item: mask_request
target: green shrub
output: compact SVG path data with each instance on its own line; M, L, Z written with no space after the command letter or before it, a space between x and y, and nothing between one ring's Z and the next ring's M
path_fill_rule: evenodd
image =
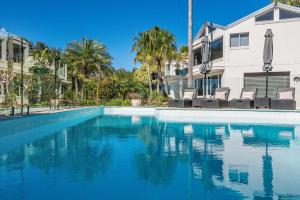
M34 103L30 105L33 107L38 106L36 107L43 106L49 106L49 101L42 101L38 103Z
M169 98L165 96L161 93L153 92L152 95L149 96L147 104L148 105L154 106L165 107L168 105Z
M123 98L119 98L117 99L113 99L109 101L100 103L105 106L131 106L131 101L127 99L125 100L121 99Z
M5 100L4 104L9 107L12 107L16 105L16 94L13 92L5 95Z

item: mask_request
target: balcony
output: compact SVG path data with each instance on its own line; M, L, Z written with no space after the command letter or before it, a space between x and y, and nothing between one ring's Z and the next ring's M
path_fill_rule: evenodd
M63 81L67 81L67 68L68 67L64 66L59 68L57 73L59 78L63 80Z

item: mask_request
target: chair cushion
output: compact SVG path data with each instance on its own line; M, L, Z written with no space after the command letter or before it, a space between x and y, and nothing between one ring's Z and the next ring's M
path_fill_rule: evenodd
M184 92L183 100L184 99L191 99L189 100L193 99L193 98L195 94L194 92Z
M288 99L293 100L294 99L293 96L293 92L291 91L288 91L284 92L280 92L279 95L279 99Z
M254 97L254 92L243 92L242 95L242 99L253 99Z
M215 99L226 100L226 91L221 91L223 92L216 92L215 95Z

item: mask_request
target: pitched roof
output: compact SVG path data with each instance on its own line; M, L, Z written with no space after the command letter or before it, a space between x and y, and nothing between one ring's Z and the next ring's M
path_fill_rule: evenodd
M298 7L288 5L280 3L272 3L268 5L246 16L226 26L226 29L231 28L249 19L258 15L264 14L266 12L274 8L275 7L277 8L286 10L298 13L300 13L300 8Z
M198 38L205 29L206 26L209 26L214 27L218 29L225 30L233 27L249 19L258 15L264 14L266 12L274 8L275 7L281 9L282 9L293 12L300 13L300 8L298 7L288 5L280 3L272 3L268 5L246 16L226 26L222 26L211 22L207 22L203 24L201 28L195 37L194 40L198 39Z
M194 38L194 40L198 39L202 32L206 30L205 29L207 26L212 27L218 29L224 30L225 28L224 26L211 22L207 22L205 23L204 23Z

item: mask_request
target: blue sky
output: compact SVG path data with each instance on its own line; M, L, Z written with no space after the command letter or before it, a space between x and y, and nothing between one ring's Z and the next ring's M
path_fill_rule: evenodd
M176 36L178 47L187 43L187 0L93 0L5 0L1 1L0 26L4 27L10 32L23 36L32 41L42 41L47 43L48 45L64 49L67 43L73 40L79 40L84 36L93 39L99 40L106 45L114 59L112 64L118 68L123 67L130 69L135 66L133 60L134 56L131 52L131 47L133 43L133 39L137 34L157 25L172 32ZM225 25L242 17L270 3L270 0L194 0L194 36L205 21L211 21L223 25Z

